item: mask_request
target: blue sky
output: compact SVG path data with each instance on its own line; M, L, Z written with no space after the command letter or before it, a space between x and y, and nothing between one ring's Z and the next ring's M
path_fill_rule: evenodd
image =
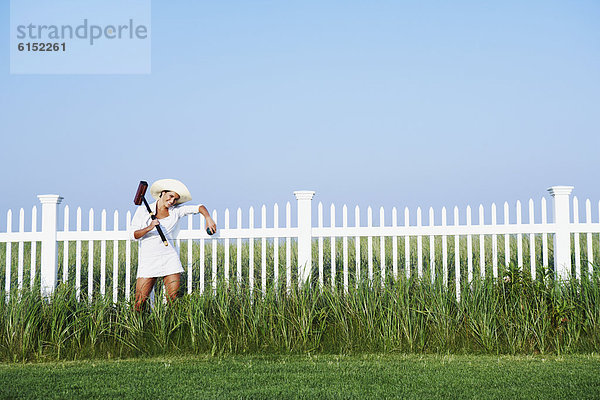
M593 198L595 220L600 192L597 155L600 144L600 4L596 1L411 2L397 1L206 1L152 2L152 72L148 75L10 75L9 70L9 1L0 4L2 35L0 42L0 115L2 138L0 161L4 189L0 198L0 225L4 230L6 210L37 205L36 194L59 193L70 206L130 210L138 181L172 177L186 182L195 199L219 210L292 201L294 189L316 190L315 201L362 206L452 207L541 198L550 185L575 185L575 195Z

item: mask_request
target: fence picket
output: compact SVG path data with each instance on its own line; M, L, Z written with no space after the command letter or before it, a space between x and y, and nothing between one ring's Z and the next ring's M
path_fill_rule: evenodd
M336 278L336 237L331 235L330 240L330 256L331 278L331 288L335 290L336 284L335 280ZM335 228L335 207L333 202L330 207L330 227Z
M484 279L486 274L485 267L485 237L482 233L479 236L479 249L480 271L480 277ZM481 203L479 206L479 226L485 226L484 219L484 208Z
M343 277L344 293L348 293L348 282L349 278L348 267L348 237L345 235L342 240L343 240ZM347 206L345 203L342 210L343 218L342 224L343 228L347 229L348 225L348 217Z
M262 237L261 240L261 288L264 296L266 293L267 286L266 273L266 245L267 247L266 237ZM266 206L263 204L261 208L261 226L264 230L266 227Z
M398 238L395 234L392 238L392 250L393 256L392 260L393 266L393 276L394 280L398 280ZM392 227L397 227L397 211L396 207L392 207Z
M423 252L422 235L417 235L417 270L418 278L422 280L423 272ZM422 227L422 212L420 207L417 207L417 227Z
M106 240L101 240L101 262L100 291L103 298L105 297L106 283ZM105 233L107 229L106 218L107 213L104 208L101 213L101 231Z
M494 279L498 278L498 251L497 234L493 233L492 236L492 273ZM492 202L491 211L491 225L496 227L497 221L497 211L496 204Z
M200 287L200 294L204 293L205 287L205 241L204 237L199 239L200 245L199 263L200 277L199 283ZM200 218L200 225L201 229L206 226L205 221L205 217L201 215Z
M236 255L237 273L237 277L238 287L240 287L242 283L242 239L238 236L236 245L237 245ZM242 213L241 208L237 208L237 218L236 222L237 229L242 229Z
M190 294L192 293L193 279L193 243L192 239L188 239L187 242L187 293ZM187 218L187 224L188 230L193 230L193 215L189 214Z
M17 265L18 271L18 287L19 291L22 291L23 287L24 259L24 243L22 239L18 243L18 267ZM25 218L24 213L24 209L20 207L19 216L19 232L22 233L24 232L24 220Z
M94 255L94 240L88 240L88 300L92 302L93 294L93 277ZM89 214L89 225L88 230L93 233L94 230L94 213L93 209L90 209Z
M589 231L586 235L587 253L587 270L588 276L592 277L594 259L593 252L592 239L592 235ZM586 201L586 224L592 224L591 209L591 203L589 197Z
M548 269L549 265L548 236L545 232L542 235L542 248L543 266L545 271L549 270ZM541 223L546 226L547 223L547 210L546 199L542 196L541 203Z
M355 238L355 250L356 278L355 278L357 287L361 279L361 263L360 240L360 236L356 235ZM355 227L360 227L360 210L358 204L355 208Z
M509 267L511 257L510 254L510 237L509 233L504 235L505 241L505 250L504 248L505 266L507 270ZM509 225L509 209L508 202L504 202L504 223L505 225Z
M449 275L448 266L448 255L447 240L447 236L445 233L442 237L442 265L443 283L444 287L448 287L448 273ZM447 226L447 211L445 207L442 207L441 223L444 228Z
M291 237L287 236L286 239L286 289L289 294L291 287ZM289 200L286 204L286 228L291 228L291 206Z
M63 274L62 279L63 283L68 283L69 253L69 241L65 240L63 243ZM69 232L69 206L65 204L64 211L64 232Z
M119 245L119 241L115 239L113 242L113 303L116 303L118 299L118 273L119 267L118 263ZM118 211L115 209L113 217L113 230L118 233L119 224Z
M81 268L82 246L82 240L76 240L76 278L75 276L76 283L75 288L76 292L76 296L78 300L80 299L81 283ZM82 210L78 206L76 216L76 229L78 233L78 238L82 228Z
M274 272L274 279L273 286L277 295L279 288L279 237L273 238L274 246L274 253L273 258L274 266L273 264ZM274 228L277 230L279 227L279 214L278 205L279 204L275 203L273 208L274 216ZM229 239L226 239L227 244Z
M580 233L574 233L574 245L575 261L575 265L576 279L579 280L581 276L581 265L580 242ZM573 223L578 225L579 221L579 209L578 200L577 196L573 196Z
M251 298L253 293L254 287L254 238L249 238L249 287ZM249 229L254 229L254 208L251 206L249 209Z
M457 300L460 300L461 292L461 285L460 256L460 235L454 235L455 243L455 284L456 294ZM454 225L459 227L459 210L456 205L454 208Z
M217 255L218 257L217 250L217 238L213 238L211 241L212 249L211 253L212 261L212 266L211 285L212 283L213 294L216 294L217 284ZM213 221L217 224L218 218L217 211L213 209L212 216ZM202 225L203 229L205 225Z
M322 289L324 285L324 274L323 270L324 266L324 258L323 241L323 237L319 235L318 240L318 276L319 288ZM323 228L323 207L322 202L318 202L318 216L317 223L319 228Z
M33 240L31 243L30 271L30 288L33 289L35 284L37 257L37 241ZM31 233L37 233L37 206L33 206L32 208Z
M225 286L229 289L230 275L230 257L229 238L224 238L224 272ZM230 225L230 215L229 210L230 209L226 208L224 214L224 229L229 231ZM189 253L191 254L191 245ZM276 203L275 205L275 211L276 209ZM277 279L276 275L274 279ZM275 219L277 218L275 215Z
M372 241L372 237L370 234L367 238L368 268L368 279L370 286L373 281L373 256ZM371 229L373 225L372 216L372 208L369 206L367 209L367 227Z
M11 273L12 253L11 255L12 249L12 241L7 240L6 244L5 257L5 285L6 297L7 301L10 297L11 281ZM9 209L7 212L7 228L6 232L11 234L12 230L12 210Z
M406 278L409 279L410 277L410 242L410 237L407 235L405 235L405 241L404 239L405 245L405 270ZM409 215L409 211L408 207L405 207L404 214L404 219L405 227L409 228L410 220Z
M524 272L523 263L523 237L521 233L517 233L517 262L519 271ZM516 206L516 220L517 225L522 225L522 217L521 202L517 199Z
M532 232L529 235L530 259L530 264L531 276L532 280L536 280L536 251L535 236ZM529 223L533 225L534 223L534 206L533 199L529 198Z
M430 234L429 239L429 245L430 249L429 260L429 266L431 283L433 284L435 281L436 272L435 269L436 268L435 263L435 249L434 236ZM434 226L434 211L431 206L429 209L429 226L432 227Z
M467 268L468 282L471 283L473 279L473 256L472 239L472 235L468 234L467 237ZM466 210L466 224L469 228L472 224L472 212L470 205L467 205Z
M125 248L126 252L125 259L125 298L128 302L130 298L130 294L131 266L131 240L128 238L125 242ZM132 216L129 210L126 215L126 229L128 233L131 228L131 220Z
M380 263L381 283L382 288L385 283L385 274L386 270L385 257L385 236L381 235L380 238ZM380 227L384 227L385 223L384 208L380 206Z

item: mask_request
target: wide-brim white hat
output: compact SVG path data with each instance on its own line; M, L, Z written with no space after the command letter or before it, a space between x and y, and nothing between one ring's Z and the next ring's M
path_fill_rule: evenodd
M162 191L172 191L177 193L180 197L176 204L180 204L192 200L192 197L187 187L181 181L174 179L160 179L152 184L150 189L150 193L153 198L158 200Z

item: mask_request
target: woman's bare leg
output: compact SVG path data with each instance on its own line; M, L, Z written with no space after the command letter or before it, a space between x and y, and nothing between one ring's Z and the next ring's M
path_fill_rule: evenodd
M138 278L136 281L136 297L135 307L136 311L142 311L143 305L147 299L151 291L155 284L157 278Z
M181 274L179 272L175 274L168 275L163 278L164 285L166 289L168 298L171 301L177 298L178 296L180 285L180 278Z

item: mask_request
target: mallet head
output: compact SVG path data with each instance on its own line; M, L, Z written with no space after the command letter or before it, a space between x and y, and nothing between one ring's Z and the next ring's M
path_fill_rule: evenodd
M141 205L146 191L148 187L148 183L145 181L140 181L137 191L134 198L134 204L137 205Z

